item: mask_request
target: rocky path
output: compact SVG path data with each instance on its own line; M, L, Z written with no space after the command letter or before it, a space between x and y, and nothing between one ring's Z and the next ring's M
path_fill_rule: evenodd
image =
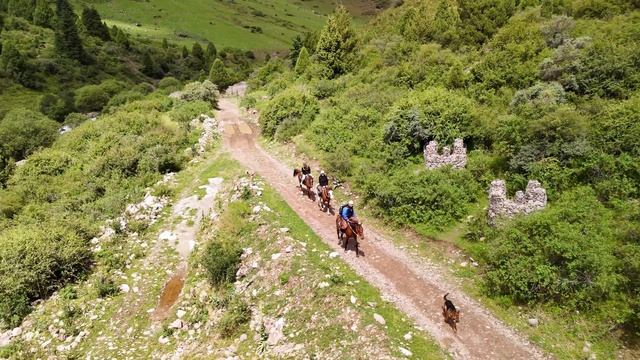
M390 299L420 326L428 331L436 341L456 359L542 359L548 357L521 336L493 316L489 311L466 295L444 275L446 270L423 259L417 259L394 246L391 241L367 229L365 241L361 241L360 250L365 254L357 259L353 251L342 253L344 260L373 285L379 288L385 297ZM336 250L340 250L336 239L334 217L319 211L315 203L300 195L291 176L291 170L285 164L271 156L256 143L256 126L243 120L240 110L232 100L224 98L219 102L220 110L217 115L223 136L224 149L246 167L265 178L300 216L322 239ZM441 311L444 293L450 293L450 297L462 312L457 335L443 322Z

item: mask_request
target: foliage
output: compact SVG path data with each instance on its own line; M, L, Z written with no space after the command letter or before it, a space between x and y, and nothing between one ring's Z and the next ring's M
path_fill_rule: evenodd
M55 47L58 54L83 62L87 62L87 55L85 52L82 41L79 36L76 21L76 17L72 7L67 0L56 0L56 10Z
M84 8L82 12L81 19L83 25L89 35L94 36L103 40L103 41L107 41L111 40L111 38L108 27L103 23L101 18L98 12L93 8Z
M220 90L224 91L228 87L233 84L233 80L229 74L224 64L220 59L216 59L213 63L210 70L209 76L209 80L215 84Z
M227 304L227 308L219 322L218 326L223 337L230 337L235 334L235 333L241 325L248 323L251 318L251 311L247 303L239 296L234 296L231 301Z
M209 80L206 80L202 82L193 82L185 85L184 89L180 94L180 99L187 101L198 101L198 100L206 102L216 107L219 94L217 86Z
M75 107L78 111L83 112L101 111L108 103L111 97L115 95L125 87L123 83L111 80L108 80L98 85L87 85L76 90L75 103Z
M355 34L351 27L350 18L346 9L342 6L338 6L333 14L329 18L325 26L319 34L318 40L315 52L315 56L318 62L327 67L329 77L336 77L352 69L355 64L356 39Z
M318 105L315 98L301 89L295 89L291 88L284 91L273 98L266 106L260 117L260 123L263 130L263 134L268 137L274 137L282 140L286 140L296 135L306 128L313 120L318 110Z
M23 159L40 148L50 145L57 138L58 123L45 117L38 113L24 109L16 109L9 112L0 122L0 153L17 161Z
M38 26L50 28L53 27L53 23L54 13L47 0L37 0L36 2L35 9L33 15L33 23Z
M310 64L309 54L306 48L304 47L303 46L299 53L299 55L296 61L295 66L295 72L298 74L303 74Z

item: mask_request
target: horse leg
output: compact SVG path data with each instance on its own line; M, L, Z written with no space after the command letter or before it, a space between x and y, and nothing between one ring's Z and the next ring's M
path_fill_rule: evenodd
M349 242L349 238L350 237L346 236L343 242L344 248L344 252L347 252L348 242Z
M355 245L356 257L359 257L359 243L357 237L355 239Z

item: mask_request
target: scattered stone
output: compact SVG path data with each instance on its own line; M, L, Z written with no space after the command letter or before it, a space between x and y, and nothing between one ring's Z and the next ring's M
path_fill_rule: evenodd
M435 169L443 166L450 165L455 169L461 169L465 167L467 162L467 152L462 139L459 138L454 140L453 149L453 153L448 145L443 148L442 154L438 154L438 143L434 140L430 141L424 148L424 158L427 169Z
M399 347L399 349L403 356L407 357L411 357L412 356L412 352L407 349L403 348L404 347Z
M238 340L240 341L238 342L243 342L247 340L248 336L247 335L243 333L244 334L241 334Z
M169 241L172 242L177 240L177 235L172 232L167 230L162 232L161 232L159 236L159 240Z
M468 263L465 261L464 261L460 263L460 266L463 267L467 267Z
M168 343L169 341L170 340L166 337L161 336L160 338L159 336L158 342L163 345Z
M285 233L289 232L289 228L283 227L284 228L280 228L279 230L281 233Z
M179 309L176 311L176 315L178 319L179 319L183 318L186 313L187 312L181 309Z
M323 282L319 283L318 287L320 288L324 288L330 286L330 284L326 282Z
M375 320L382 325L385 325L386 323L385 319L380 315L376 313L373 314Z
M404 335L404 339L407 341L410 341L412 339L412 335L410 332Z
M253 213L255 214L259 213L262 209L263 208L259 205L256 205L252 210Z
M335 258L340 255L336 252L332 252L329 254L329 258Z
M292 246L288 246L285 248L285 252L287 253L290 253L292 250Z
M350 299L351 303L355 305L357 301L356 297L352 295L351 295Z
M177 329L182 329L184 326L185 325L183 321L179 319L177 319L170 324L170 328Z
M536 318L532 318L528 319L528 324L533 327L537 327L539 324L539 320Z
M119 287L119 288L123 293L127 293L131 290L130 289L129 285L125 284L121 284Z
M268 334L267 344L272 346L276 345L284 336L282 329L283 330L285 323L285 319L281 317L274 322L271 322L269 318L268 321L265 321L265 330L267 330Z
M276 260L282 255L279 253L274 253L276 254L272 254L271 258L272 260Z

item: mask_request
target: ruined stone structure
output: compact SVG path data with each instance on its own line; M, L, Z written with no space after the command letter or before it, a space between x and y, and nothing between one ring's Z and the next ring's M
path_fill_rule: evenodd
M491 184L489 192L489 198L488 219L490 224L495 225L498 219L503 217L510 218L518 214L528 214L534 211L544 209L547 203L547 196L545 190L537 180L530 180L527 185L525 192L517 191L513 200L507 198L506 183L502 180L494 180Z
M442 154L438 154L438 143L435 141L430 141L424 148L424 155L425 163L428 169L435 169L443 166L450 165L455 169L460 169L464 168L467 162L467 153L462 139L455 139L453 146L453 153L448 145L443 148Z

